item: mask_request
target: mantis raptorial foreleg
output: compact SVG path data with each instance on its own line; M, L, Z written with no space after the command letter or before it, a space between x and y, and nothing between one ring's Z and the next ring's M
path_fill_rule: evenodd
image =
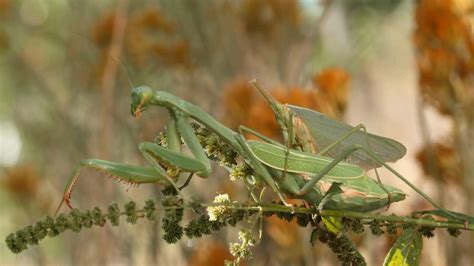
M239 134L226 127L205 112L200 108L173 95L163 91L154 91L148 87L144 86L133 89L131 111L135 117L140 117L141 113L151 105L156 105L168 108L171 114L188 118L192 118L217 135L224 141L230 145L235 151L245 159L254 170L257 176L261 176L278 195L283 202L287 204L283 196L268 172L263 165L256 160L248 151L248 148L242 144ZM199 150L203 148L199 145L193 145L191 139L195 137L190 137L187 141L183 129L187 131L185 123L178 123L179 119L176 119L178 126L179 132L192 152L195 157L198 157ZM193 129L190 125L188 129Z
M174 179L181 172L189 172L191 173L184 186L188 183L191 176L195 173L203 177L209 176L211 169L210 162L199 143L193 129L186 120L184 115L176 110L169 110L172 118L168 123L167 128L168 146L165 148L155 143L147 142L140 143L138 148L142 155L152 167L147 167L133 166L95 159L89 159L81 161L79 165L73 172L70 177L63 195L63 199L58 207L57 212L61 207L64 202L72 208L70 200L72 190L79 176L81 168L86 167L92 168L109 176L130 184L153 183L158 183L173 186L182 198L183 196ZM187 146L195 158L186 155L181 153L181 137ZM168 171L162 167L167 166Z
M63 203L66 203L71 209L72 207L70 201L72 190L79 176L81 169L85 167L93 169L110 177L129 184L156 183L163 185L170 185L169 181L152 167L146 167L122 164L120 163L96 159L87 159L80 161L78 166L72 172L63 194L63 198L58 207L55 213L59 211Z

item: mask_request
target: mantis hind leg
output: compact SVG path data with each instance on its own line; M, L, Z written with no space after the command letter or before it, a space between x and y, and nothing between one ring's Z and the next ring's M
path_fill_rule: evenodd
M368 151L369 149L372 153L372 148L370 145L370 139L368 134L367 129L364 124L359 124L354 127L348 132L342 136L336 141L332 143L319 152L318 155L323 155L325 154L338 145L343 141L348 138L353 134L361 130L365 133L365 146L366 144ZM377 167L378 167L373 158L372 159L372 169L374 169L375 175L377 178L377 182L378 182L382 185L380 186L387 194L388 199L387 210L390 206L390 204L392 200L391 197L390 192L384 187L378 171L377 172Z
M458 217L458 216L448 211L442 207L435 203L433 199L423 192L416 187L410 182L402 175L395 170L386 163L378 158L373 152L364 147L359 147L359 149L363 151L378 163L380 164L400 179L411 188L420 195L426 200L434 207L438 209L450 217L458 220L465 221L462 217Z
M334 148L342 143L343 141L359 131L363 131L365 134L365 144L368 150L372 150L370 144L370 139L367 131L365 125L361 124L357 124L359 125L354 126L351 130L342 135L339 139L335 141L317 153L317 155L324 155L326 154ZM387 210L390 205L391 201L391 195L389 191L384 187L377 169L377 167L379 167L376 163L374 159L372 159L372 170L373 168L377 179L377 180L381 185L380 187L386 192L388 196L388 199Z
M130 165L97 159L86 159L80 161L78 165L71 174L63 194L63 198L58 207L55 213L55 216L65 202L71 209L73 208L70 202L71 196L74 186L78 179L81 171L84 167L92 169L104 174L109 177L113 178L125 183L131 184L154 183L158 183L162 185L170 185L169 181L162 174L157 172L151 167L146 167Z
M377 157L373 152L362 146L358 145L354 145L354 146L347 149L336 158L320 172L316 175L307 183L300 190L299 194L304 194L308 192L314 185L336 165L340 162L346 158L351 154L359 150L363 151L365 153L375 161L384 167L400 179L411 188L420 195L426 200L434 207L438 209L450 217L455 219L464 221L465 220L449 212L434 202L432 198L417 188L402 175L395 170L386 163Z

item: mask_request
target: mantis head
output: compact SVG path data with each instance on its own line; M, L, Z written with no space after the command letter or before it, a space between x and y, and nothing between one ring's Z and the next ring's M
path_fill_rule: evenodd
M147 109L150 102L152 98L154 93L152 89L146 86L140 86L142 87L137 87L132 90L132 98L131 109L131 113L134 117L139 118L144 110Z

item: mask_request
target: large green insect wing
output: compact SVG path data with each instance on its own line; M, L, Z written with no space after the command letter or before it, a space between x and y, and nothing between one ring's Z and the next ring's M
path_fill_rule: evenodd
M295 115L295 117L300 119L306 127L313 139L319 151L340 139L345 134L354 128L347 124L330 118L318 112L308 109L296 106L288 105ZM406 148L400 143L395 140L372 134L361 131L356 131L328 152L327 155L331 157L336 157L348 148L354 145L358 145L366 147L376 154L383 162L394 162L403 157L406 153ZM366 169L371 169L375 166L380 168L380 164L374 163L372 159L362 151L356 151L348 157L346 161L356 164ZM367 147L367 140L369 143L369 147Z
M334 160L332 158L321 156L306 152L294 150L290 150L289 156L287 156L285 147L257 141L248 141L247 143L254 154L262 163L274 169L284 170L285 160L287 160L287 172L313 175L320 172ZM333 167L326 175L330 177L355 178L362 177L365 173L364 169L354 165L342 162Z

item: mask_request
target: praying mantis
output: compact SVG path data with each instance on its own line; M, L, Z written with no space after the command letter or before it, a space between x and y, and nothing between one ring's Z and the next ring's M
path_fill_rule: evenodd
M310 204L329 209L369 211L378 209L405 198L405 193L396 188L381 184L365 174L366 169L384 166L419 193L435 207L444 210L433 202L430 197L420 191L400 174L385 163L389 161L394 161L404 156L406 150L403 145L394 140L364 132L365 128L361 125L353 127L341 122L328 118L321 114L307 109L278 103L255 82L251 82L265 98L272 108L285 136L286 146L268 139L242 126L239 133L226 127L197 106L164 91L155 91L145 86L135 88L132 92L131 114L138 119L147 108L154 105L166 108L169 112L171 118L167 124L168 146L164 147L152 142L143 142L137 147L150 166L136 166L96 159L82 160L72 173L64 191L63 198L56 212L60 210L63 202L72 208L70 200L73 188L83 167L91 168L124 182L132 184L155 183L162 185L171 185L180 193L175 181L181 171L207 178L211 173L211 163L197 138L188 118L194 120L215 134L232 148L252 170L252 177L265 181L286 205L285 197L304 199ZM265 141L247 141L244 137L244 132L255 134ZM333 142L315 154L315 144ZM184 142L192 156L180 152ZM337 184L339 189L337 193L329 193L333 184ZM358 165L343 162L347 158ZM293 143L297 145L301 150L294 149Z

